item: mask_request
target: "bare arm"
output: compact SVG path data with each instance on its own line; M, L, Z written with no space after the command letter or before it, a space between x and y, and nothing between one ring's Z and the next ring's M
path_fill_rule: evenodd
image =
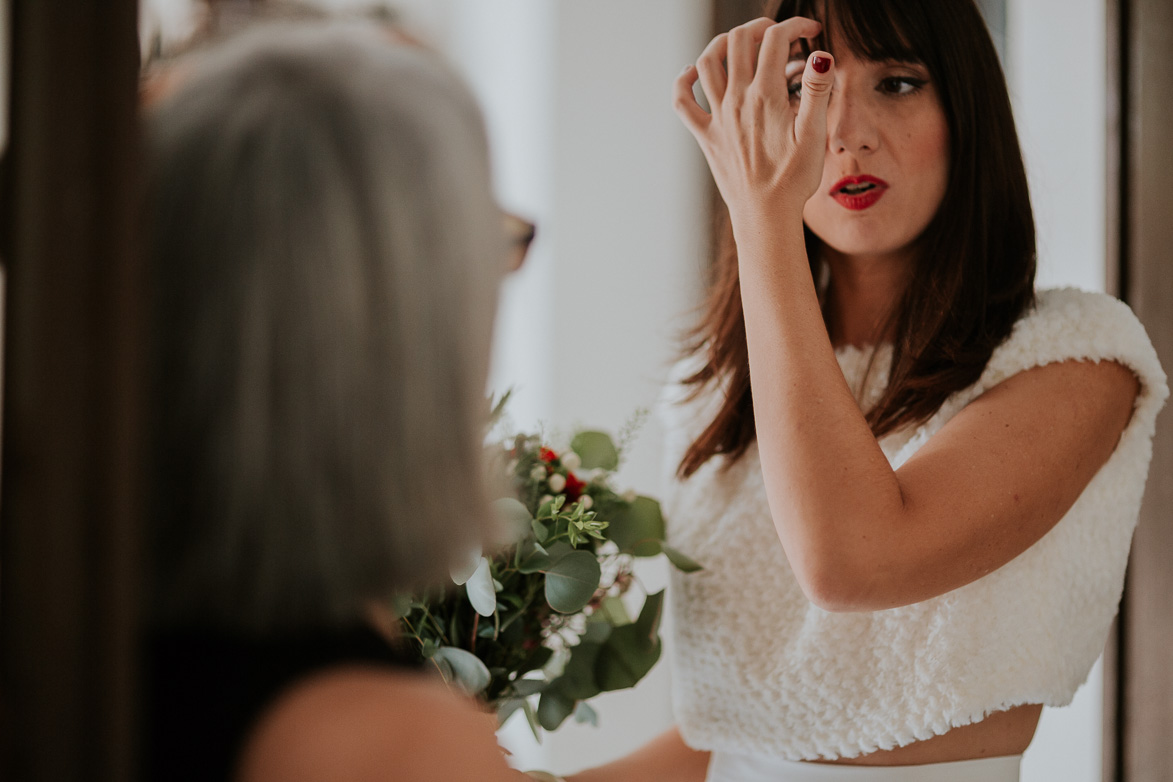
M567 782L703 782L706 777L710 753L693 749L685 745L677 729L673 728L630 755L608 764L567 777Z
M825 329L803 242L802 206L818 185L826 139L826 115L834 69L818 75L808 62L798 109L787 102L783 63L792 42L820 30L815 21L794 19L776 25L760 19L715 39L697 65L678 79L676 108L702 147L730 211L737 245L758 445L767 496L778 536L796 576L811 600L829 610L879 610L927 599L963 585L1005 564L1043 536L1064 514L1112 452L1129 418L1138 388L1136 379L1119 364L1070 362L1025 371L983 395L954 418L899 471L893 470L876 442L843 377ZM690 90L699 77L713 107L711 116L698 107Z

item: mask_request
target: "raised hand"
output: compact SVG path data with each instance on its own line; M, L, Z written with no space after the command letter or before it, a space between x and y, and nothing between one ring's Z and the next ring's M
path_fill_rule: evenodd
M816 192L821 180L826 142L826 115L833 82L833 59L829 53L816 50L805 60L800 97L790 95L786 71L792 45L801 38L813 38L823 30L820 22L797 16L779 23L767 18L755 19L713 39L694 66L688 66L674 82L674 108L699 144L735 222L745 213L764 210L769 214L800 214L807 199ZM706 113L697 102L692 88L699 79L712 111Z

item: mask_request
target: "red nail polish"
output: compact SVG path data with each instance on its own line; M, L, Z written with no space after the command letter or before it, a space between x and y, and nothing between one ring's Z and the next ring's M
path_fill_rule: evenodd
M815 71L821 74L825 73L830 69L831 61L828 57L817 56L812 60L812 65Z

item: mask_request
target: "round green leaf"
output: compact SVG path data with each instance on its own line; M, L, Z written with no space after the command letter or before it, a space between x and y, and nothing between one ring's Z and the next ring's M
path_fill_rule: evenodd
M473 574L464 585L470 602L480 616L492 616L496 609L496 593L488 559L482 557L478 566Z
M603 692L632 687L646 675L659 659L662 647L658 633L663 610L664 592L660 591L647 596L638 618L634 623L614 628L600 650L595 662L595 679Z
M618 467L619 459L618 451L609 435L598 431L583 431L576 434L571 443L571 448L581 459L583 469L593 469L600 468L607 471L613 471Z
M539 722L544 729L551 731L556 730L567 717L574 711L575 701L555 691L547 690L540 697L537 714Z
M595 664L602 645L595 643L581 643L574 647L561 676L551 683L549 690L556 690L563 695L573 700L584 700L599 694L600 689L595 680Z
M450 568L450 575L452 580L455 585L460 586L464 585L472 576L481 564L484 558L480 548L476 548L469 551L457 562L452 564Z
M483 662L473 654L460 648L448 646L442 646L432 656L433 660L444 664L440 665L441 672L451 672L451 679L467 693L473 695L481 692L488 686L491 680L491 674Z
M679 570L685 573L691 573L703 570L703 566L687 555L672 547L667 544L662 544L661 548L667 559Z
M650 645L647 636L641 633L637 624L632 624L614 629L608 640L599 651L595 669L596 679L601 690L608 691L629 688L638 683L650 670L659 659L661 652L661 644L657 636Z
M495 500L493 504L494 509L504 528L503 533L502 545L510 545L532 534L533 530L531 524L533 519L524 504L514 498L506 497Z
M655 556L661 552L661 546L666 530L659 502L649 497L639 496L626 508L615 514L605 532L606 536L618 545L621 551L641 557Z
M545 594L548 604L556 611L563 613L574 613L581 610L591 599L598 587L601 576L601 569L598 561L594 555L586 551L571 551L559 559L546 572Z

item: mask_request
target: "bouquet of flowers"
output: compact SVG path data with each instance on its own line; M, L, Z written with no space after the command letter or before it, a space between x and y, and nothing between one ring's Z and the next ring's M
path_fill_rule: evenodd
M521 709L537 736L542 728L553 731L572 713L578 721L596 723L596 714L585 701L600 693L634 686L652 668L661 654L659 631L664 593L646 594L637 616L630 616L625 596L638 581L633 572L634 558L665 555L675 567L689 573L701 566L664 543L665 529L658 501L632 492L616 493L609 481L619 465L621 449L602 431L578 431L566 449L557 453L535 435L519 434L497 446L497 462L505 468L512 496L497 499L496 507L513 533L513 543L490 557L478 553L451 579L460 589L437 590L401 599L397 608L403 634L420 659L436 667L445 679L476 695L497 713L499 725Z

